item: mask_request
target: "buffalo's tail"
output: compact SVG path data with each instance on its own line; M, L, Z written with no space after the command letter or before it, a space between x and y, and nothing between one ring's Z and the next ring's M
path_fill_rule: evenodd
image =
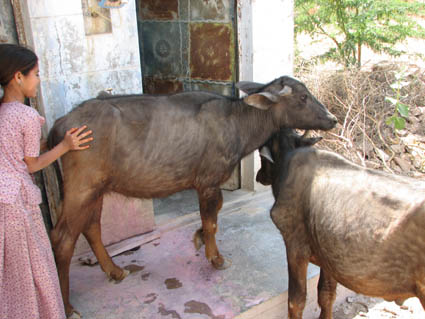
M57 120L56 120L55 124L49 132L47 140L47 145L49 149L53 148L61 142L64 137L65 133L61 128L60 122L61 123L61 118ZM63 179L60 164L58 160L57 160L51 164L53 165L55 171L59 188L60 199L62 202L63 198Z

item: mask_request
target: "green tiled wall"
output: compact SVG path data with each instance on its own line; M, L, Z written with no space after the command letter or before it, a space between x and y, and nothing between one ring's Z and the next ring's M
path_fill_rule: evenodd
M199 89L212 91L227 95L234 95L234 85L237 70L236 66L235 15L235 0L137 0L137 10L141 63L145 93L168 93Z

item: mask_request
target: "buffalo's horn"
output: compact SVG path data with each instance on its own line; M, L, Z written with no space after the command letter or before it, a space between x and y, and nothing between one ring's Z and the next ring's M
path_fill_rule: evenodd
M305 130L305 131L302 136L302 138L306 138L309 137L310 133L310 131L309 130Z
M267 146L263 146L262 148L261 146L260 152L260 156L264 157L265 158L271 162L272 163L274 163L274 161L271 154L270 150Z
M283 96L290 95L292 92L292 88L290 86L286 85L285 85L281 91L280 90L279 95Z

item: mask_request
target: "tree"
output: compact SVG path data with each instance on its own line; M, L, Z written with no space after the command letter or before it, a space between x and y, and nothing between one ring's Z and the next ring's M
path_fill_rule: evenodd
M378 54L383 52L395 56L405 53L394 48L394 44L401 42L408 37L425 38L425 28L416 22L415 17L425 12L425 2L412 0L295 0L295 33L307 32L313 37L320 34L330 38L336 45L320 57L324 59L337 61L348 67L354 65L361 67L362 47L367 46Z

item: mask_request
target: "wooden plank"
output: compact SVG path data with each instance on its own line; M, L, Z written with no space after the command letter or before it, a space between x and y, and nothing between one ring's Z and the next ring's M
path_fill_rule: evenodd
M247 310L234 318L235 319L256 319L260 318L275 319L284 319L288 318L288 293L287 291ZM306 306L304 310L303 317L305 319L315 319L319 317L320 313L320 309L317 303L317 286L319 275L317 275L307 280L307 295ZM333 308L345 301L348 296L354 296L356 293L340 285L337 285L337 296Z
M106 247L108 252L111 257L115 256L126 251L160 238L160 232L156 230L145 234L144 234L125 239L120 242L112 244ZM86 253L79 255L73 256L71 264L80 263L88 264L89 265L93 265L97 263L97 259L93 252L88 252L90 253Z

